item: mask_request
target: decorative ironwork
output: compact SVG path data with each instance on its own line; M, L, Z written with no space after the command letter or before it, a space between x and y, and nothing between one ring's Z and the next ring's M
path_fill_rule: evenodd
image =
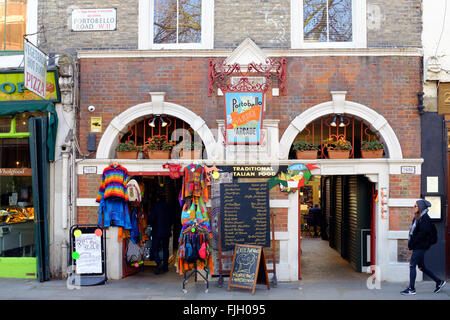
M214 84L217 84L222 91L259 91L266 92L272 84L272 78L274 75L278 77L279 87L282 94L286 94L286 57L279 60L268 58L266 59L265 63L249 63L245 72L241 70L241 66L238 62L231 65L226 64L225 60L219 62L211 58L209 59L208 82L208 96L212 96L214 89ZM263 83L251 82L248 77L259 76L257 75L262 75L265 80ZM228 78L232 76L241 77L238 83L232 84Z

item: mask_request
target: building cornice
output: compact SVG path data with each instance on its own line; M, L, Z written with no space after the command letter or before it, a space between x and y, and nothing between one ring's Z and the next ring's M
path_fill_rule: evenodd
M262 51L269 57L306 57L329 56L408 56L423 57L423 48L342 48L338 49L334 48L332 49L268 49ZM232 54L233 50L97 50L83 51L78 51L78 59L106 58L132 58L163 57L209 57L224 58L228 57Z

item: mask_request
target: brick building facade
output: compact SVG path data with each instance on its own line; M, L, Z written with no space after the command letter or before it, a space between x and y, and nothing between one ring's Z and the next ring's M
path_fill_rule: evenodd
M313 171L314 176L365 175L378 190L385 188L388 192L388 204L382 204L381 197L375 205L376 225L376 264L381 266L381 279L391 281L405 280L409 272L405 257L407 233L414 201L420 196L421 150L420 116L417 111L417 93L422 91L421 14L421 0L374 1L355 1L353 21L364 21L354 33L359 33L363 41L347 47L324 46L315 48L306 43L292 40L299 30L293 23L299 5L294 0L256 1L216 0L206 17L213 22L212 41L197 48L170 48L154 46L143 29L151 18L143 14L152 11L153 1L78 1L76 7L67 1L39 1L38 17L45 30L40 35L40 48L49 53L68 53L76 59L79 73L79 101L76 132L79 149L76 170L76 218L78 223L96 223L98 208L94 201L100 181L101 172L115 156L114 147L119 137L127 132L127 126L140 118L132 112L151 117L156 107L155 93L164 93L161 108L170 109L171 114L203 132L203 137L214 137L213 141L203 141L214 153L207 153L208 164L224 165L228 159L235 159L237 153L233 146L223 147L221 133L224 117L224 100L215 87L212 96L208 94L208 67L210 59L231 61L244 65L252 61L262 63L264 57L279 59L286 57L286 94L271 91L281 85L275 80L266 94L265 127L268 131L267 142L270 152L268 164L272 161L286 165L297 163L288 155L293 142L308 124L322 117L337 114L354 116L368 124L381 136L389 150L382 160L351 159L345 162L326 159L317 159L320 169ZM279 280L298 280L298 194L276 194L271 190L272 210L277 212L276 232ZM73 8L117 8L117 31L74 32L70 30L70 15ZM162 172L161 163L144 159L122 161L129 170L136 172ZM102 133L96 133L96 152L88 151L88 138L91 126L91 117L102 117ZM96 167L97 174L83 173L86 166ZM404 174L403 167L414 168L413 174ZM250 164L248 157L241 160L240 164ZM87 111L90 105L96 106L94 112ZM252 150L243 148L246 157Z

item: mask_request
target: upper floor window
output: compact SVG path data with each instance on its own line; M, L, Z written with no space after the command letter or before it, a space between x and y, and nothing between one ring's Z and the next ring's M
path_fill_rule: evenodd
M140 0L139 5L139 49L213 49L214 10L214 1L208 0Z
M23 35L26 34L27 8L27 0L0 0L0 51L13 50L23 50Z
M291 14L292 48L345 48L366 47L366 0L291 0Z

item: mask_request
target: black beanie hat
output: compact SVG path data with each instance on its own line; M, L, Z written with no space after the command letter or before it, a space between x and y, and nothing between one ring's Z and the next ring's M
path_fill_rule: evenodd
M417 199L416 203L419 209L419 212L421 212L426 209L426 208L431 206L431 203L429 201L422 199L418 200Z

